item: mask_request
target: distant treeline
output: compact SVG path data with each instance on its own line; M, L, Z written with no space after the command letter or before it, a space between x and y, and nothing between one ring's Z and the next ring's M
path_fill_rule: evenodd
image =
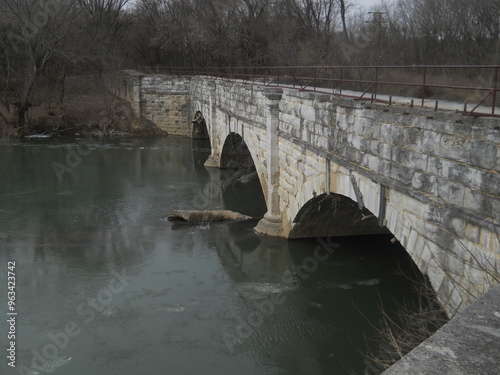
M134 12L135 20L133 36L135 62L147 65L224 66L320 65L435 64L483 64L499 62L497 58L499 32L500 0L403 0L385 3L373 9L361 9L356 0L223 0L219 1L203 0L137 0Z
M10 121L14 118L18 125L23 125L27 110L36 103L41 88L59 92L59 103L64 101L64 80L67 75L90 74L100 78L104 72L141 66L251 66L296 65L465 64L499 64L500 0L402 0L384 3L372 9L361 8L356 0L69 0L0 0L0 120Z

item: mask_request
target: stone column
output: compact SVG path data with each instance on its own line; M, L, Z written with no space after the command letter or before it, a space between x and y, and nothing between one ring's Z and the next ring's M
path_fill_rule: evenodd
M267 181L268 190L267 195L267 206L268 210L263 219L259 221L258 225L255 229L257 233L272 236L282 236L282 217L280 209L280 198L278 193L279 179L278 127L279 123L279 105L282 95L282 89L274 88L265 88L264 93L266 100L265 110L267 125L267 140L268 144L266 152L267 172L268 172Z
M207 83L207 85L209 88L209 123L207 124L211 145L211 154L208 158L204 164L205 167L214 168L219 168L219 157L220 151L216 149L218 148L216 137L216 83L214 80Z

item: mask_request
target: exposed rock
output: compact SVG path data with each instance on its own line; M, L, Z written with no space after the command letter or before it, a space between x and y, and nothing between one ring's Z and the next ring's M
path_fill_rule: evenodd
M221 221L225 220L238 221L254 219L252 217L244 215L240 213L228 210L173 210L167 218L170 221L178 221L183 222L198 223L214 221Z

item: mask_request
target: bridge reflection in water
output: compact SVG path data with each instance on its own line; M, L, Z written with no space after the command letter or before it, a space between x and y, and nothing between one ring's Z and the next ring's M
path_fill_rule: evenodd
M0 155L10 163L0 164L0 175L10 175L9 180L0 186L1 265L15 259L19 279L17 302L23 317L18 323L19 335L18 360L21 365L41 373L53 371L75 375L95 374L126 375L141 373L158 374L168 369L175 373L202 374L305 374L364 372L365 335L372 335L378 323L381 302L387 311L394 311L396 303L416 299L409 276L413 273L412 263L402 249L383 236L335 239L327 248L315 239L287 240L258 237L254 231L255 222L219 223L173 226L163 219L171 209L227 206L248 213L262 197L262 189L243 184L221 193L221 176L226 179L225 170L207 170L202 166L210 151L206 143L176 138L160 139L126 139L89 145L90 154L60 182L53 173L51 162L65 160L69 148L75 150L78 144L73 140L55 140L36 143L17 142L2 144ZM41 370L32 369L35 350L42 355L52 343L51 335L62 333L69 322L76 323L80 333L51 358L36 357ZM0 324L0 331L5 332L7 327L4 319ZM124 278L121 289L115 271ZM214 192L203 199L203 191ZM0 269L0 276L5 277L6 269Z
M415 302L418 298L416 279L423 282L423 276L404 249L399 244L392 244L390 235L324 238L292 240L258 236L253 231L255 221L227 223L205 223L191 229L192 241L205 243L216 252L224 269L224 277L230 280L229 292L237 311L231 311L228 323L221 332L223 343L231 353L254 353L266 362L280 361L280 366L290 373L321 373L327 369L339 373L352 369L358 374L371 366L361 353L368 346L377 353L376 344L366 342L366 337L374 337L379 321L381 307L397 320L398 304ZM229 185L225 184L234 174L238 175L238 169L208 169L210 176L203 191L215 191L216 187L227 186L211 195L213 207L221 206L254 216L266 210L259 181ZM186 225L176 225L177 230L186 231ZM330 214L334 215L335 207L330 207Z

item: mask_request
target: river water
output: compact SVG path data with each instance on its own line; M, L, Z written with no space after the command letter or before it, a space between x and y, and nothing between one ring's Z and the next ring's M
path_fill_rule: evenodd
M260 238L253 231L256 222L174 225L164 219L172 209L229 207L254 216L261 215L265 210L259 185L231 188L222 195L220 187L221 171L204 169L203 164L211 151L207 142L180 138L102 140L81 138L66 140L29 140L0 143L0 266L0 310L1 374L69 374L73 375L204 374L362 374L368 366L365 359L366 337L373 336L380 316L380 306L391 312L397 304L412 298L412 265L403 249L389 243L390 237L369 237L301 240L290 241ZM15 262L16 292L16 369L8 366L7 349L7 262Z

